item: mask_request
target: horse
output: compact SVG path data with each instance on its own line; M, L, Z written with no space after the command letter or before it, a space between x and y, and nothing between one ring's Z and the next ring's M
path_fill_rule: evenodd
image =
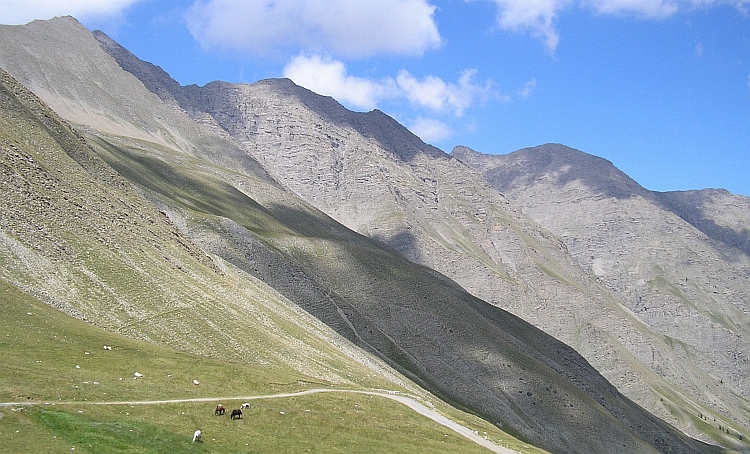
M194 433L192 441L193 443L196 442L201 442L201 439L202 433L200 430L196 430Z
M215 415L224 415L226 410L220 403L216 408L215 411Z
M240 408L241 410L244 409L248 409L250 408L250 404L248 403L243 403Z
M236 416L237 419L241 419L242 411L239 409L233 409L230 415L230 419L233 420L234 420Z

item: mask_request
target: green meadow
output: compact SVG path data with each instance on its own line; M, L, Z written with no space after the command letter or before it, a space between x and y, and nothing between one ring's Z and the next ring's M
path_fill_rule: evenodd
M3 282L0 289L3 316L0 322L0 354L3 366L0 370L0 402L17 404L0 406L0 452L85 452L89 453L118 452L148 453L177 452L251 453L256 452L384 452L392 453L449 452L488 452L481 447L397 402L379 396L341 393L321 393L291 397L254 399L242 419L230 420L229 413L216 417L213 411L218 402L231 410L245 401L238 397L280 394L314 388L337 389L334 385L285 370L240 364L186 353L131 339L82 322L39 302ZM534 448L514 440L485 421L435 401L438 410L494 441L527 452L535 452ZM199 402L148 404L115 404L110 402L167 400L172 399L209 399ZM192 434L197 428L203 432L203 443L192 443ZM135 379L135 371L144 376Z

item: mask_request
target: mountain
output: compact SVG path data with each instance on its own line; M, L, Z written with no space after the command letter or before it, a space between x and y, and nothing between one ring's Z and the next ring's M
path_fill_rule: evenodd
M252 364L338 383L355 384L346 375L369 376L378 366L335 333L262 282L209 255L186 238L167 217L97 155L81 135L5 72L0 70L0 82L3 203L0 213L0 248L2 260L2 282L69 315L129 337L224 360ZM381 372L389 370L381 364Z
M10 245L2 252L14 285L95 324L156 343L248 363L270 357L278 364L333 381L355 376L358 386L370 385L360 368L375 370L381 377L415 390L366 351L444 399L481 416L524 440L555 452L712 452L721 450L689 438L622 395L575 350L523 320L465 290L461 279L485 283L511 306L542 305L538 312L550 314L558 307L546 301L600 304L600 312L617 315L618 305L583 272L559 240L522 213L465 164L422 142L381 112L359 114L284 80L263 81L253 85L210 84L205 87L179 87L155 66L139 62L101 34L92 34L71 17L0 29L0 66L31 90L76 129L56 120L54 129L65 128L78 140L84 163L93 162L98 173L116 180L164 224L164 230L140 229L119 249L108 243L95 249L73 248L63 255L73 264L99 257L125 257L130 267L87 267L83 273L48 267L68 278L42 279L23 254L41 236L2 227ZM10 187L19 194L16 203L3 207L3 220L24 216L22 225L43 225L40 231L61 232L77 209L65 204L39 212L23 203L27 195L43 194L46 186L16 178ZM88 217L116 215L119 232L127 231L129 211L117 213L118 195L100 189L79 172L69 175ZM341 338L339 355L306 346L337 337L293 307L292 302L362 349L357 351ZM132 275L143 259L129 256L150 248L152 234L164 242L141 274ZM193 272L195 264L166 253L184 248L205 267ZM277 301L294 316L276 325L267 318L282 311L268 301ZM59 238L44 240L37 262L48 260ZM11 126L2 135L14 144L28 140ZM95 288L106 289L117 304L105 305ZM179 317L185 330L153 321ZM193 340L192 331L208 325L210 334ZM572 325L563 314L557 314L559 332ZM198 314L171 309L185 300ZM51 163L45 170L51 175L68 173ZM26 161L39 143L24 144ZM66 151L51 145L46 148L65 159ZM121 289L114 285L122 275L130 286ZM65 230L74 244L76 229ZM236 349L247 352L248 357L233 356ZM106 225L94 217L90 225ZM2 112L25 111L14 106Z
M748 425L747 397L732 390L743 388L740 382L730 389L706 371L705 365L694 365L686 352L659 328L641 321L613 290L571 255L570 246L557 231L523 212L475 170L458 159L424 143L381 111L351 112L331 98L319 96L286 80L266 80L250 85L215 82L202 87L181 87L158 68L139 60L99 32L95 36L124 69L139 77L147 88L168 103L177 103L197 121L228 133L246 153L262 165L272 177L307 202L350 229L388 245L413 262L434 269L479 298L516 315L575 348L618 389L640 405L688 433L705 440L732 445ZM595 178L609 197L624 197L639 185L601 165L580 169L587 179ZM710 348L727 348L735 355L746 353L741 339L726 338ZM701 413L721 418L714 427L704 427ZM717 397L705 398L703 390L708 384ZM724 370L727 376L745 370L741 368ZM521 178L533 178L534 174L521 169ZM736 430L728 436L718 425Z
M561 145L548 144L503 155L485 155L460 146L451 154L481 173L493 186L510 199L526 214L558 236L582 268L594 276L641 323L659 334L677 356L676 360L664 361L663 352L652 345L634 344L630 349L640 362L708 408L724 416L726 426L749 424L748 399L750 395L748 348L750 344L750 279L750 199L719 190L660 193L646 190L607 161Z
M0 169L2 193L0 208L0 358L0 430L4 436L2 452L223 452L271 452L316 450L343 453L347 448L375 452L485 451L460 437L449 436L441 425L429 423L397 405L387 405L370 395L349 398L342 393L322 393L313 400L300 396L275 404L255 399L242 429L212 414L219 396L263 395L321 388L328 391L385 389L414 396L469 426L495 438L499 432L441 404L374 357L363 352L265 284L193 245L154 205L100 159L82 136L4 71L0 70ZM196 425L204 430L206 449L189 442ZM137 405L138 401L165 400L161 405Z

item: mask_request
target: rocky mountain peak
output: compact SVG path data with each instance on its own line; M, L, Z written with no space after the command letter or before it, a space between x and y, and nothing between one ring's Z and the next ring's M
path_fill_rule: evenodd
M457 147L452 154L484 174L490 183L504 193L511 193L517 188L527 188L538 180L545 180L555 187L560 188L574 182L588 188L593 192L607 197L628 198L638 195L645 196L647 192L640 185L618 169L608 160L559 144L552 143L521 149L505 155L484 155L464 147Z

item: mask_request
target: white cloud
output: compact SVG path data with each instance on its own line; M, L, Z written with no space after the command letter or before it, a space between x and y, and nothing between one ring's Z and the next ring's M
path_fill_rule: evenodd
M571 0L492 0L497 4L498 8L497 20L502 29L515 32L529 31L532 35L543 40L548 51L553 54L560 40L559 35L554 26L554 22L558 13L571 3Z
M747 14L747 7L750 6L750 0L690 0L690 5L694 7L706 6L723 5L728 5L733 6L739 11L744 14Z
M456 83L447 82L436 76L428 76L418 79L405 70L401 70L395 78L370 79L349 75L343 62L313 54L294 57L284 68L283 75L291 79L296 83L322 95L331 96L349 107L367 110L375 108L380 101L387 99L404 99L422 108L439 113L450 113L459 117L470 107L477 98L490 94L492 89L490 81L481 86L472 82L477 70L464 70Z
M679 9L679 2L672 0L586 0L582 4L592 7L600 14L619 15L633 14L639 17L653 19L665 18L674 15Z
M381 99L396 96L395 82L391 79L385 79L380 81L357 77L348 74L344 63L317 55L299 55L291 60L284 68L283 75L296 83L322 95L331 96L340 102L356 109L370 110L375 108Z
M447 125L439 120L419 117L409 126L409 130L422 139L425 143L433 143L445 140L453 136L453 130Z
M199 0L192 5L186 17L189 29L197 41L206 48L217 47L227 50L258 55L269 55L278 52L289 52L310 51L350 58L361 58L381 54L421 55L428 50L436 48L442 43L434 18L435 6L423 0Z
M720 5L732 5L741 13L748 14L747 9L750 5L750 0L484 0L491 1L498 6L497 21L500 27L504 30L515 32L527 32L543 41L549 53L553 55L560 41L560 37L555 25L558 15L564 10L576 7L589 8L602 15L621 15L632 16L642 19L663 19L674 15L683 10L687 10L699 7L710 7ZM468 2L474 0L464 0Z
M58 16L72 15L79 19L90 17L116 15L129 6L141 0L3 0L0 9L0 23L7 24L24 24L36 19L46 20Z
M477 70L465 70L461 75L457 83L447 83L438 77L434 76L427 76L419 80L405 70L401 70L396 77L396 83L409 101L437 112L451 111L457 116L463 115L464 110L469 107L477 96L490 90L489 84L482 86L474 84L472 80Z

